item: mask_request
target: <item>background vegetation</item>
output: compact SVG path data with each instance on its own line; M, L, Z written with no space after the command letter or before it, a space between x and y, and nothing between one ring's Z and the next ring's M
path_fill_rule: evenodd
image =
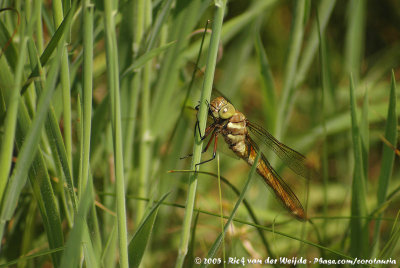
M83 1L57 0L8 1L0 1L0 131L0 239L0 265L24 267L77 267L136 267L193 267L195 257L265 259L269 257L343 259L397 259L400 254L399 197L400 181L398 138L398 119L400 110L397 104L400 54L400 3L394 0L374 1L281 1L271 0L235 1L219 1L181 0ZM308 164L319 172L310 180L301 179L273 159L274 166L300 199L311 221L299 222L285 211L245 162L222 154L214 161L199 168L223 176L221 183L209 174L178 171L187 170L199 161L201 146L193 132L196 114L186 114L184 107L197 105L202 95L199 119L202 127L212 82L251 120L259 123L286 144L307 156ZM200 45L207 19L211 21L197 65ZM194 158L180 160L194 150ZM198 69L196 76L191 87L192 71ZM212 156L205 153L203 160Z

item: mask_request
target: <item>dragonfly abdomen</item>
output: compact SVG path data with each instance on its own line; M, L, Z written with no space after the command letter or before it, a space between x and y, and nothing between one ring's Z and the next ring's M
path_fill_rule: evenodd
M223 136L226 142L229 146L239 157L244 158L247 154L247 147L245 141L247 133L246 120L245 116L241 112L236 112L229 120L223 132Z
M272 168L263 154L262 156L257 164L257 172L272 189L281 202L294 216L300 220L305 220L306 218L305 212L303 208L295 195L291 194L291 190L273 174ZM254 163L257 153L254 148L250 143L248 149L248 157L247 162L251 167Z

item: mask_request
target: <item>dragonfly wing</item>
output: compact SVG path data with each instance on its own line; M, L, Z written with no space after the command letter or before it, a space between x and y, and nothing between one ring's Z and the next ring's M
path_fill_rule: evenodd
M310 168L306 166L306 159L303 155L292 149L280 142L275 138L267 131L260 126L257 125L248 121L247 120L247 124L249 131L250 135L252 138L265 144L291 169L296 173L301 176L308 179L311 177L311 172Z
M290 188L282 179L272 167L266 158L263 153L257 166L257 171L263 178L265 183L270 187L271 187L275 194L279 199L283 206L295 217L300 220L306 220L306 214L300 202L296 196ZM259 150L258 147L252 139L248 137L248 141L251 146L249 157L253 158L253 162Z

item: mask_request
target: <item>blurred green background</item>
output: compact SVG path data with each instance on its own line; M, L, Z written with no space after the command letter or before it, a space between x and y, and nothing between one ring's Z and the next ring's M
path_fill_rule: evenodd
M129 267L196 267L195 257L226 260L230 257L261 260L282 257L333 260L376 259L400 261L399 225L400 183L398 134L400 58L400 2L394 0L372 1L278 1L274 0L228 1L224 10L225 1L173 0L82 1L54 0L8 1L0 1L0 167L1 231L0 266L33 267ZM202 165L199 170L221 175L238 190L222 181L220 192L217 177L207 174L190 172L191 158L179 159L193 152L196 113L186 108L198 106L207 68L213 69L207 54L214 49L218 51L213 87L223 93L250 120L259 124L281 141L307 157L307 164L317 172L309 181L293 173L271 154L271 162L302 203L310 221L302 222L292 218L255 174L236 213L232 212L250 172L248 165L222 150L218 160ZM229 216L234 216L217 250L212 250ZM200 46L207 20L211 20L200 54ZM212 152L202 155L202 160L211 158ZM210 35L221 40L210 44ZM195 193L194 211L189 208ZM224 15L222 24L218 19L218 12ZM221 136L217 145L222 148L224 142Z

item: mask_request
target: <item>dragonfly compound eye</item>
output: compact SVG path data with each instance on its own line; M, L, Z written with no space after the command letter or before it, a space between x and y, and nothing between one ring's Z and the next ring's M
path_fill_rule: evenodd
M219 114L220 118L224 119L228 119L228 118L232 117L235 112L235 109L232 104L229 103L227 104L223 107L220 109Z

